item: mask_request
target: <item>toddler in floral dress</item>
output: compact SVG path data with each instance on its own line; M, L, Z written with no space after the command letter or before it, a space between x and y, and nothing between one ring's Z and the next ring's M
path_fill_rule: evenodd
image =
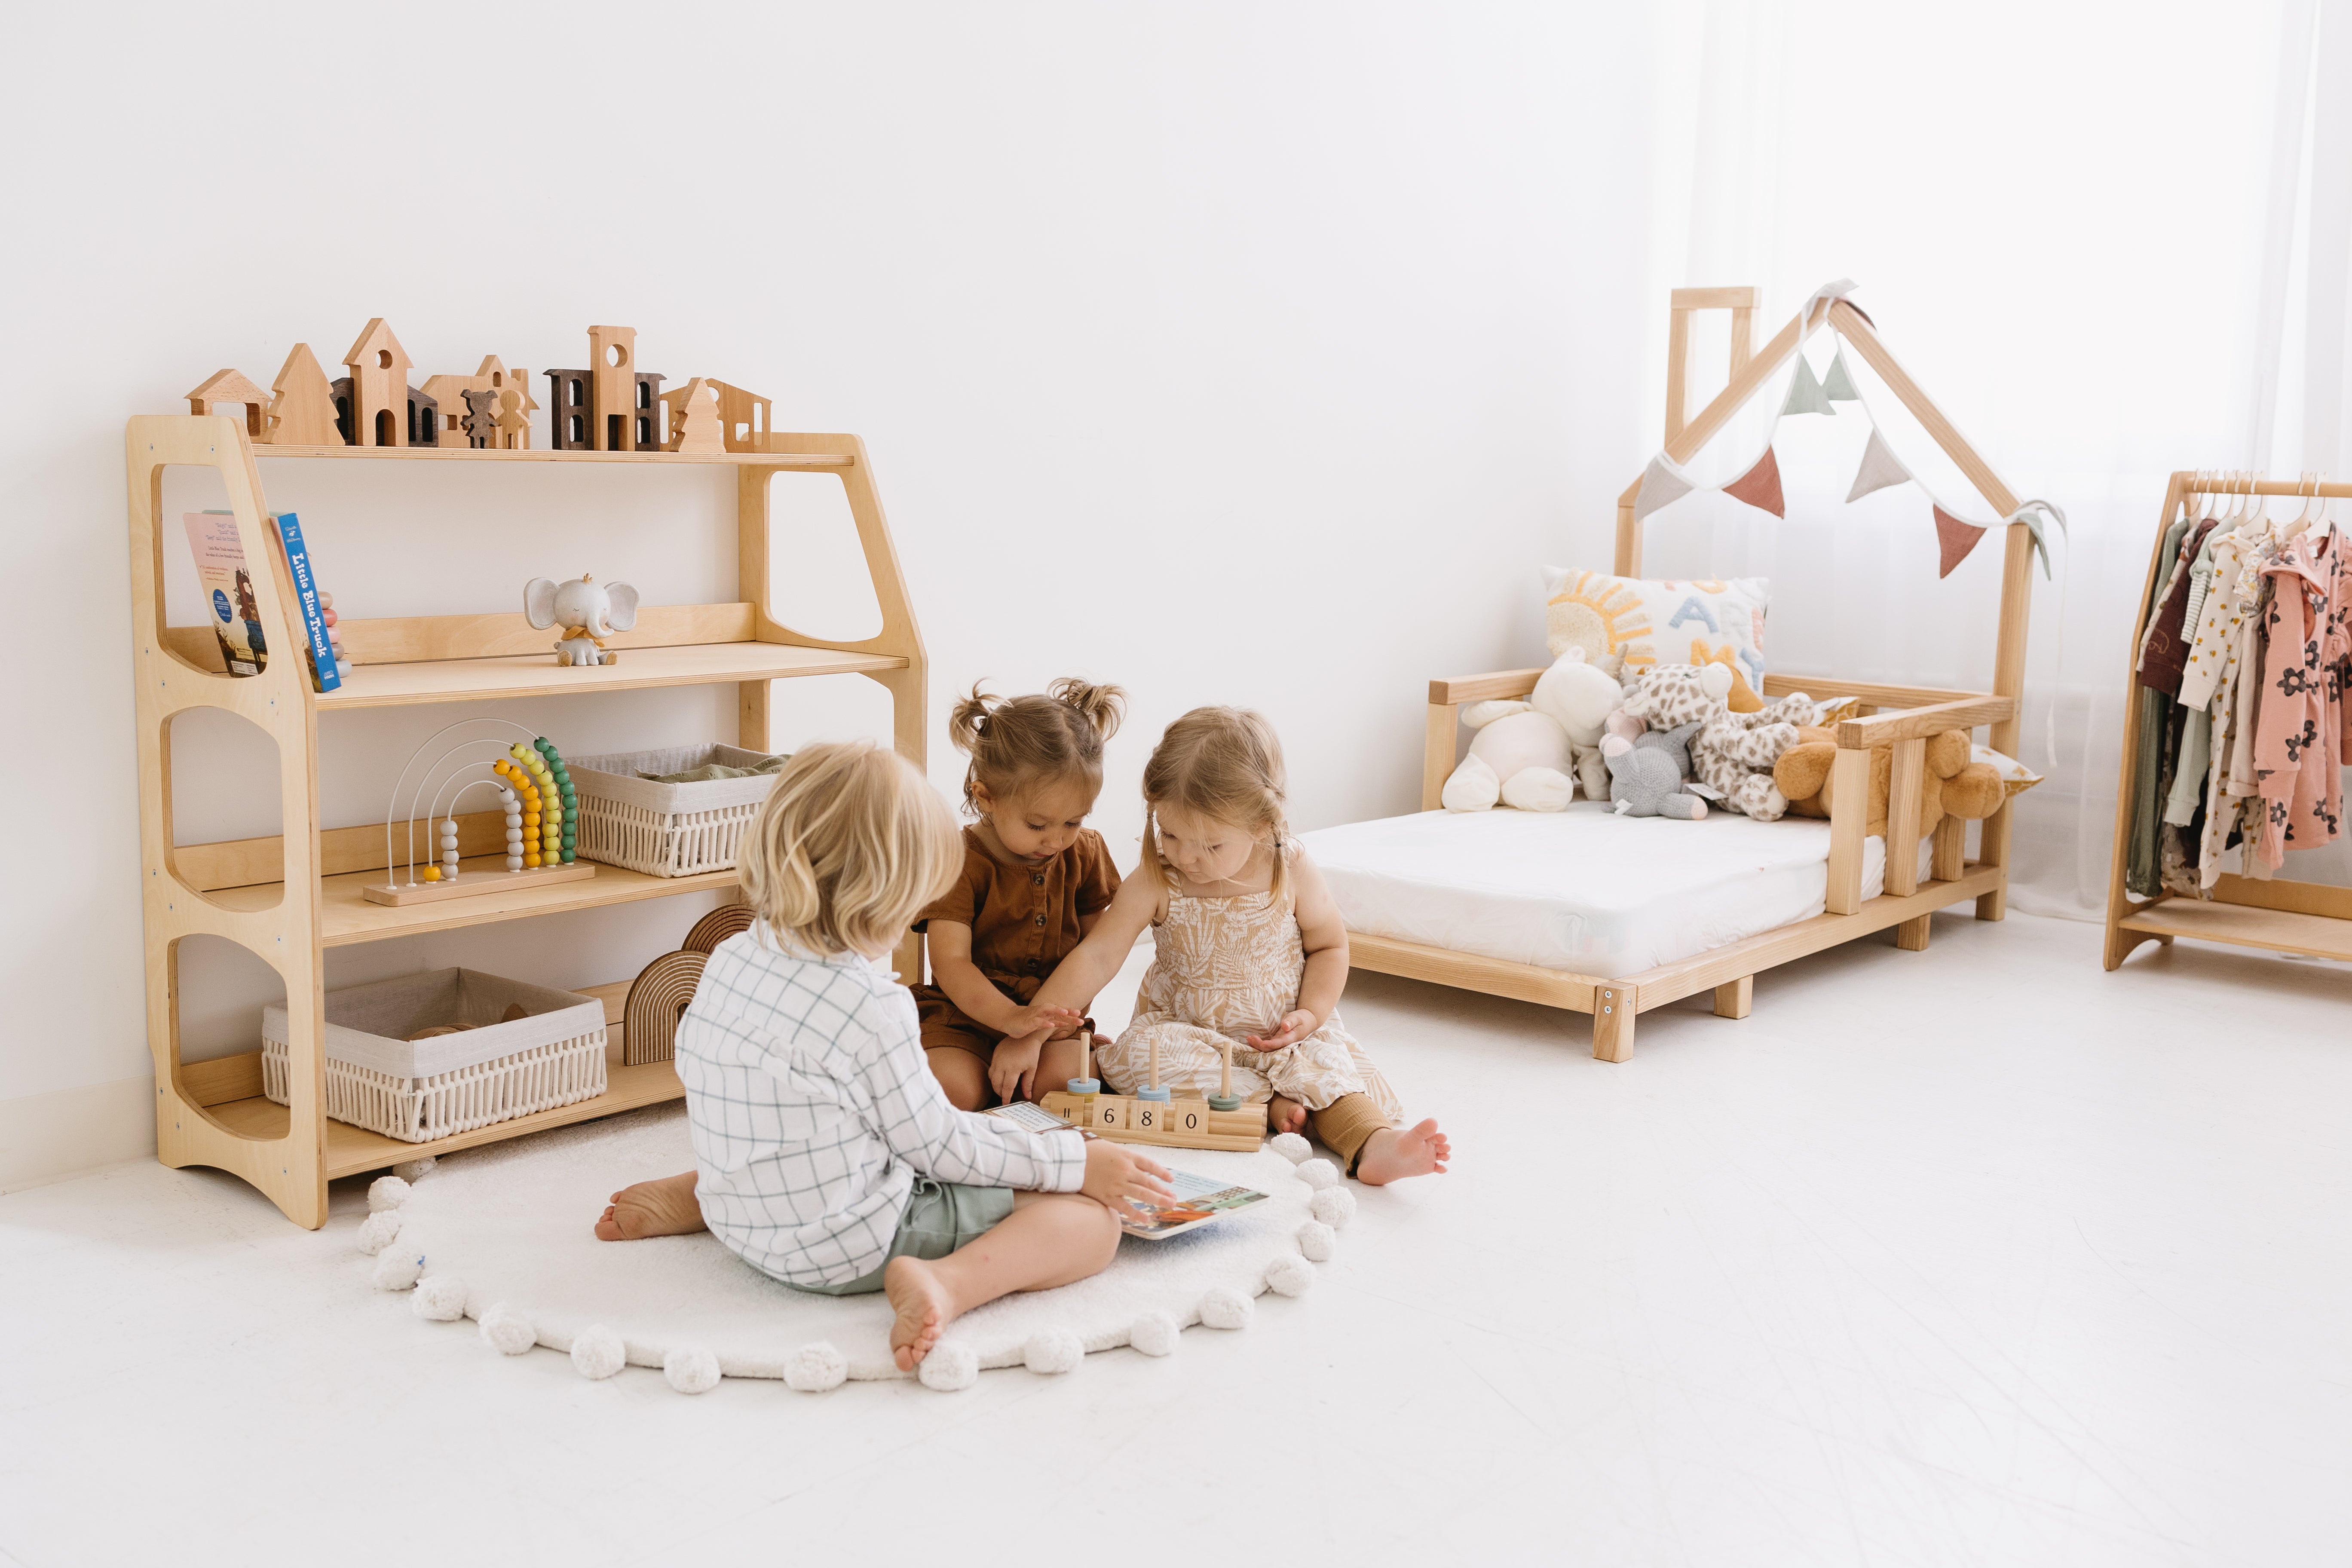
M1445 1170L1451 1146L1432 1119L1406 1128L1401 1102L1340 1023L1336 1008L1348 974L1347 931L1320 872L1286 829L1280 744L1261 715L1230 708L1202 708L1175 721L1154 751L1143 778L1148 814L1141 861L1083 943L1060 963L1036 997L1037 1005L1081 1009L1113 975L1146 926L1155 927L1155 952L1131 1026L1097 1057L1108 1084L1124 1093L1144 1083L1156 1048L1160 1085L1181 1091L1215 1092L1229 1047L1236 1092L1267 1100L1274 1131L1312 1132L1370 1185Z

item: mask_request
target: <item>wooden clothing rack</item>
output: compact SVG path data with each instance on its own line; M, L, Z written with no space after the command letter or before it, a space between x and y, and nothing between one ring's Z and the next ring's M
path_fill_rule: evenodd
M2107 907L2104 967L2114 971L2137 945L2150 941L2168 946L2178 936L2264 951L2352 961L2352 888L2294 881L2282 878L2259 879L2221 875L2210 900L2165 894L2145 901L2135 900L2126 889L2127 854L2136 805L2134 758L2139 735L2138 669L2140 647L2163 566L2164 532L2195 497L2247 495L2300 500L2352 499L2352 484L2221 478L2183 471L2171 475L2158 522L2127 662L2125 724Z

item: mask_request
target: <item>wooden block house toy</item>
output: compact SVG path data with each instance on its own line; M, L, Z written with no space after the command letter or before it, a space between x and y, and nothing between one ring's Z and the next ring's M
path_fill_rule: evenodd
M587 369L551 369L546 372L554 392L551 446L560 450L650 451L662 447L657 405L663 375L636 370L635 329L616 326L590 326L591 366Z
M266 440L265 429L271 396L234 368L224 368L186 395L192 415L226 414L240 406L249 439Z
M420 393L438 421L434 444L476 449L529 450L529 415L540 405L529 392L530 372L520 367L509 372L497 354L488 354L472 375L437 374L425 379Z
M232 368L217 372L186 395L194 415L243 410L249 441L268 445L522 451L531 448L531 415L541 406L529 390L530 372L488 353L472 374L437 374L410 386L412 360L383 318L372 318L342 358L346 374L330 382L308 342L294 345L268 393ZM635 369L635 331L625 326L591 326L589 368L547 370L551 390L551 446L558 451L666 452L705 457L764 451L773 424L771 400L711 377L698 378L665 395L663 375Z
M435 401L406 383L411 360L383 318L372 319L342 360L350 374L333 384L339 426L345 445L380 447L437 446Z
M332 386L307 342L300 342L289 353L274 384L263 440L268 444L289 446L330 446L341 441Z

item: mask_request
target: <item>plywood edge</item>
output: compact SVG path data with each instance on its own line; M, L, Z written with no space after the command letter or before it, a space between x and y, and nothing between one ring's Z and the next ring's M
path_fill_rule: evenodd
M1822 914L1625 978L1635 988L1643 1012L1786 963L1883 931L1913 918L1974 899L2004 886L2002 868L1977 864L1957 879L1925 883L1914 895L1883 895L1866 901L1853 914Z
M1350 931L1348 938L1351 967L1589 1013L1595 987L1614 984L1609 980L1454 952L1451 950Z

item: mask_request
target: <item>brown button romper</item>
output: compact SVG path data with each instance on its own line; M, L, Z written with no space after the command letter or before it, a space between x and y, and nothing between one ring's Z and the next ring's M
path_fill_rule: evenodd
M962 830L967 856L960 879L950 891L923 911L915 927L925 931L933 919L969 926L972 963L991 984L1021 1005L1033 1001L1045 978L1084 939L1079 921L1109 906L1120 880L1099 834L1084 829L1067 850L1035 868L1004 864L988 851L972 827ZM959 1048L989 1061L1002 1036L965 1016L936 985L914 985L924 1048Z

